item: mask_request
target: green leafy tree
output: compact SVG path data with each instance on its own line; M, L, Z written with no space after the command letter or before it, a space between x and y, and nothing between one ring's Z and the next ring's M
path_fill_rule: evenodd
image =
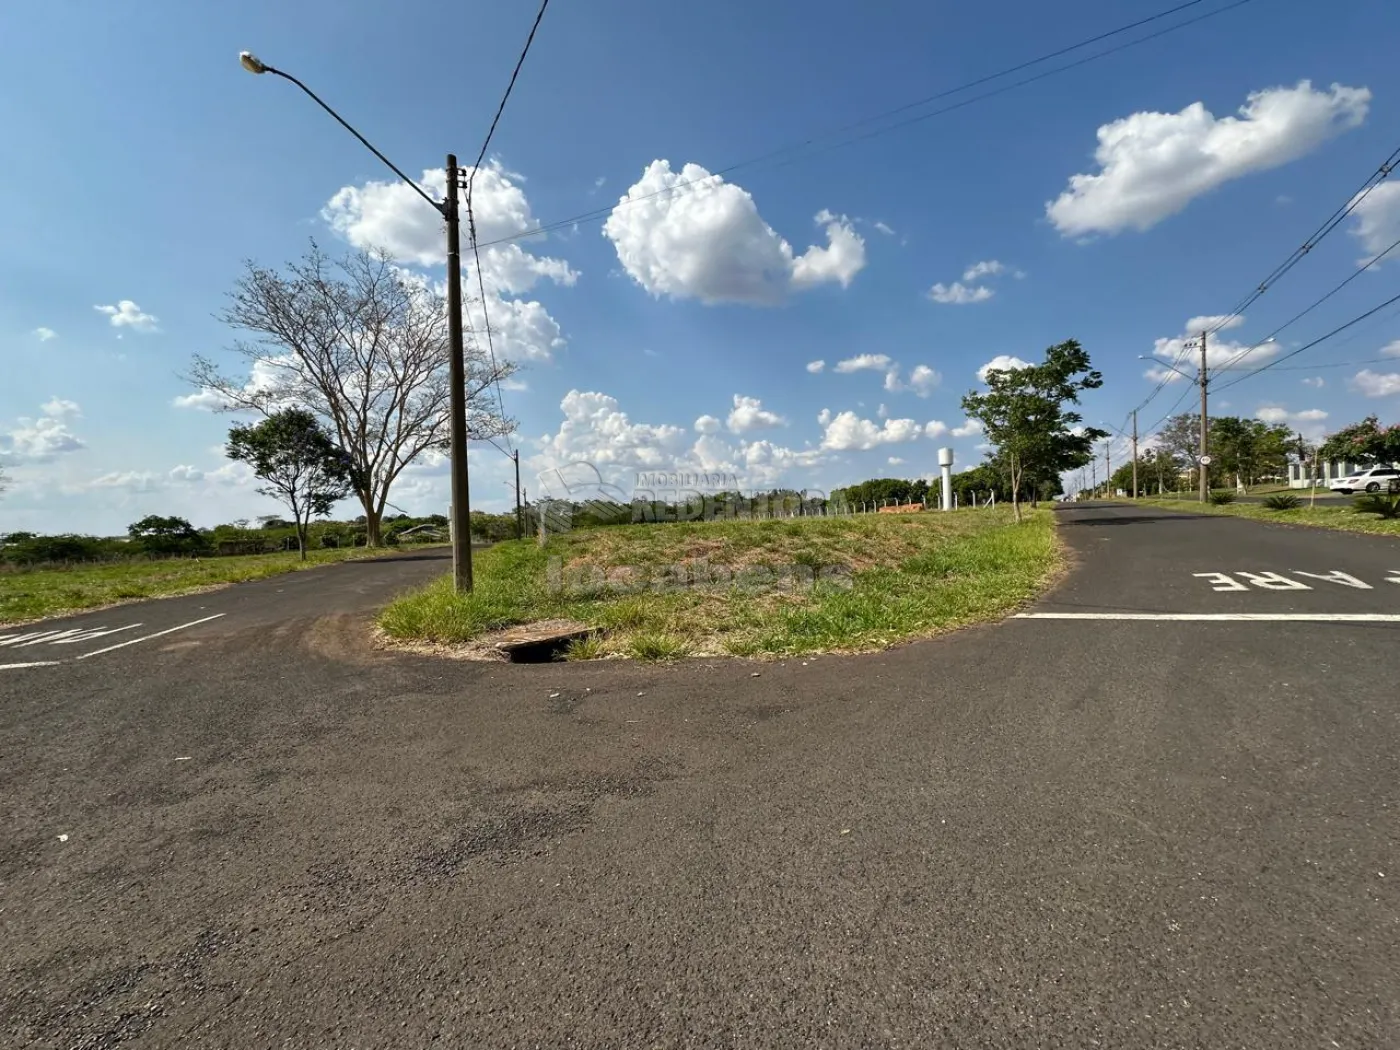
M1358 423L1348 426L1328 437L1319 450L1321 458L1332 460L1345 460L1389 465L1400 461L1400 424L1393 424L1387 427L1381 426L1377 416L1371 415Z
M352 460L331 438L311 411L293 408L275 412L256 424L236 425L230 429L226 452L231 459L247 463L266 484L256 491L283 502L291 512L302 561L307 558L307 529L312 518L327 515L334 504L351 493Z
M996 447L998 456L1006 466L1015 519L1021 521L1020 496L1025 479L1037 480L1089 463L1095 441L1108 436L1106 431L1082 427L1082 416L1068 407L1077 404L1081 392L1102 387L1102 374L1091 369L1089 355L1076 340L1070 340L1048 348L1041 363L1013 370L993 370L987 374L987 391L966 394L961 404L968 416L981 422L988 440Z
M855 485L833 491L830 498L850 504L873 503L880 503L891 500L905 501L914 495L915 483L902 479L878 478L864 481ZM926 482L924 492L928 491Z
M1176 475L1186 470L1193 472L1199 469L1200 416L1187 413L1172 416L1157 434L1158 448L1175 462Z
M1235 417L1212 417L1208 437L1213 463L1224 476L1235 476L1237 484L1250 485L1262 477L1280 474L1286 470L1287 458L1293 437L1287 426L1280 424L1268 424L1260 420Z
M953 475L951 479L951 486L961 505L970 505L974 498L986 499L989 493L995 493L997 500L1008 500L1009 494L1005 473L991 462L984 462Z
M128 526L128 536L146 553L166 555L199 553L206 545L203 538L187 519L176 516L150 515Z

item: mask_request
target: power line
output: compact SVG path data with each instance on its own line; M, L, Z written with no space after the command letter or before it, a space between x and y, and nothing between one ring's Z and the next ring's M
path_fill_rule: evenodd
M1020 87L1029 85L1109 56L1250 3L1253 0L1235 0L1235 2L1136 39L1115 46L1055 68L939 109L922 114L825 146L819 153L864 141L913 124L963 108L974 103L995 97ZM954 92L949 91L934 97L943 97ZM808 154L804 159L808 159L815 154ZM783 164L795 163L794 159ZM1026 63L1021 68L1034 63Z
M1382 357L1345 362L1332 362L1308 365L1278 366L1271 370L1284 371L1295 370L1312 371L1322 369L1356 367L1371 364L1395 364L1400 365L1400 358L1394 357Z
M702 178L688 180L648 193L620 200L615 204L540 225L482 244L486 247L540 235L578 223L605 218L616 209L695 186L803 149L825 139L853 130L1007 76L1167 17L1194 6L1204 0L1190 0L1144 19L1111 30L1071 45L915 101L901 105L833 130L813 135L803 140L721 168ZM884 127L851 139L830 144L799 159L808 159L820 152L841 147L955 110L1066 71L1149 41L1245 5L1254 0L1236 0L1230 4L1068 64L937 110Z
M1349 198L1349 203L1338 209L1308 241L1282 264L1230 314L1219 319L1206 333L1216 334L1245 309L1263 295L1274 282L1289 270L1352 212L1391 172L1400 156L1398 148L1366 182L1360 192ZM1398 240L1319 299L1276 329L1265 339L1239 352L1214 371L1229 369L1249 354L1272 341L1277 335L1329 299L1362 273L1378 263L1400 246ZM1184 345L1168 367L1169 371L1157 383L1145 399L1136 407L1140 410L1149 404L1171 380L1171 370L1178 368L1189 347Z
M1223 385L1218 389L1223 390L1242 382L1260 373L1275 367L1280 363L1320 344L1400 301L1400 295L1397 295L1314 340L1286 354L1275 361L1261 366Z
M504 424L505 412L490 320L473 211L473 192L474 178L481 165L549 3L549 0L542 0L541 4L474 164L468 176L466 187L466 202L468 217L468 226L491 365L492 377L501 418Z
M1399 238L1385 250L1371 259L1321 297L1277 328L1262 341L1242 350L1223 364L1217 367L1214 371L1228 370L1250 353L1273 341L1277 335L1327 301L1358 277L1380 262L1393 251L1400 247Z
M1182 393L1164 415L1155 422L1145 429L1150 433L1172 416L1188 394L1192 392L1193 387L1189 385L1184 388Z
M1363 184L1361 188L1350 196L1345 204L1339 208L1298 248L1280 264L1228 314L1218 319L1214 326L1207 331L1211 334L1218 332L1265 294L1276 281L1286 274L1352 213L1391 173L1400 157L1400 148L1397 148Z
M468 177L467 192L467 199L470 205L474 175L481 165L500 119L517 79L550 0L542 0L541 4L511 76L504 94L492 121L478 156Z
M492 378L501 418L503 425L505 420L505 413L498 366L494 349L494 341L490 322L483 274L476 237L471 198L469 194L467 200L468 224L480 298L481 307L487 339Z

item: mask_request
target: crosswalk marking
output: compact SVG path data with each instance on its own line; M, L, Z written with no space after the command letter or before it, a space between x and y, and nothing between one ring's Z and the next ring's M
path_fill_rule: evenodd
M45 631L30 632L23 634L0 637L0 646L12 646L20 643L31 644L28 640L39 640L62 632L50 630Z
M226 614L220 613L161 631L137 638L124 641L108 647L79 655L76 659L81 660L145 641L214 620L222 617Z
M108 635L122 632L143 626L140 622L121 627L105 629L93 629L74 637L54 640L50 644L65 645L84 642Z
M19 648L41 644L58 644L60 640L66 638L82 633L82 629L69 629L71 630L57 632L28 641L22 642L13 647Z

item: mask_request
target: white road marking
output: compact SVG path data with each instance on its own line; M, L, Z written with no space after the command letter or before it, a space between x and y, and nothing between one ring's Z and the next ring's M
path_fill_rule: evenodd
M61 645L80 643L108 635L122 632L143 626L140 622L121 627L110 629L93 629L82 634L69 638L55 640L50 644Z
M61 631L54 633L28 641L17 644L15 648L30 646L43 643L56 644L61 639L82 633L82 629L72 629L65 631Z
M1243 571L1238 571L1238 575L1245 578L1253 585L1262 589L1277 590L1312 590L1310 586L1273 572L1255 573Z
M220 618L227 614L217 614L138 638L132 639L98 650L82 654L76 658L80 660L102 654L178 631Z
M31 632L24 634L7 636L0 639L0 646L9 646L24 642L28 644L27 640L32 639L36 640L55 635L62 632L51 630L45 631Z
M1400 623L1400 614L1340 614L1318 613L1071 613L1047 612L1014 614L1012 618L1066 620L1112 620L1285 622L1395 623Z
M1228 574L1219 572L1212 572L1208 573L1193 573L1195 577L1208 579L1213 585L1212 590L1217 592L1226 591L1244 591L1248 589L1245 585L1231 578Z
M1353 588L1371 590L1372 586L1347 573L1337 570L1321 574L1307 572L1299 570L1294 570L1298 575L1334 583Z
M22 663L0 664L0 670L29 668L34 667L55 666L61 664L63 661L38 661Z

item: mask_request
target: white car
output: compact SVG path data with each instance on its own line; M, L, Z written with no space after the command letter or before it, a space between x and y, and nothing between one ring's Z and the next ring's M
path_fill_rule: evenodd
M1354 473L1346 477L1335 479L1328 484L1331 491L1347 494L1359 491L1374 493L1387 490L1392 483L1400 482L1400 469L1389 467L1375 467Z

